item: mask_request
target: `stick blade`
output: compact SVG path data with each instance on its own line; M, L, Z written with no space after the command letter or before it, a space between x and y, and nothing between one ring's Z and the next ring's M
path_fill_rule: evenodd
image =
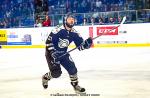
M125 23L124 22L126 21L126 16L124 16L122 20L121 25Z

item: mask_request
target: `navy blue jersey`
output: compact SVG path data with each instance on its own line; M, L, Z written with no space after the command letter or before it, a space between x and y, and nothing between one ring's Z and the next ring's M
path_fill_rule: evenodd
M73 42L74 42L77 47L81 45L81 43L85 42L84 41L82 37L78 34L74 28L73 27L71 31L66 30L64 26L62 24L61 26L57 26L56 28L52 30L48 37L46 41L46 48L49 50L54 50L66 52L68 48L68 47L72 41ZM79 47L79 50L82 50L82 47Z

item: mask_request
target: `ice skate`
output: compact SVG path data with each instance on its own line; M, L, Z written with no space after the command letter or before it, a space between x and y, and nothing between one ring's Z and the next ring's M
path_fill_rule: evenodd
M42 85L44 89L47 89L48 87L48 79L46 79L43 75L42 80Z
M85 93L85 88L83 88L78 85L74 86L74 89L77 94L85 94L86 92Z
M48 87L48 82L51 78L51 75L48 73L46 73L46 74L42 76L42 85L44 89L47 89Z
M71 82L71 86L72 85L74 89L77 94L84 94L85 92L85 88L79 86L78 83L79 82Z

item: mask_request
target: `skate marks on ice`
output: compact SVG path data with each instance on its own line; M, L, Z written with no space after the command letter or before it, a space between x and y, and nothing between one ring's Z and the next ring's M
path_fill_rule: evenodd
M86 93L89 94L98 94L101 96L90 96L90 98L149 98L150 94L149 72L124 72L118 71L96 70L92 70L90 71L84 72L80 72L79 79L80 77L80 85L86 88ZM60 96L66 98L66 96L72 98L72 97L77 98L75 97L87 98L87 96L79 96L75 95L75 93L71 85L70 86L70 81L67 77L68 75L64 73L59 79L54 79L50 81L49 80L49 85L48 89L43 89L42 85L41 84L41 77L37 76L38 77L29 76L27 76L31 78L26 78L18 80L10 80L6 82L7 81L0 81L0 97L3 98L26 98L30 97L35 98L56 98ZM85 74L87 75L89 76L85 76ZM72 96L70 95L73 94Z
M79 71L79 84L85 88L87 94L100 94L100 96L90 96L90 98L149 98L150 94L150 62L149 58L150 54L149 48L143 49L145 48L139 49L116 49L105 49L87 50L75 56L73 55L76 51L72 53L73 59L74 59ZM60 78L49 81L49 88L45 90L42 86L41 82L41 78L44 73L48 71L48 68L45 59L44 54L44 50L39 49L9 50L0 50L0 55L1 53L0 60L0 98L58 98L59 96L54 96L51 94L75 94L74 90L70 84L70 80L67 74L63 68L63 73ZM63 97L76 98L76 97L87 98L87 96L60 96ZM92 60L90 59L89 55L92 55ZM86 64L87 60L91 61ZM95 58L94 52L97 54ZM79 61L78 55L81 59ZM35 54L32 57L33 52ZM121 60L118 58L122 58ZM105 54L110 54L108 55Z
M94 89L93 90L100 92L100 98L149 98L150 94L150 76L150 72L148 71L128 71L106 70L92 70L86 73L90 73L91 78L88 82L88 84L85 83L87 83L84 75L82 75L82 79L85 81L83 82L90 90ZM88 85L89 84L91 85Z
M1 88L0 89L0 97L3 98L50 98L48 97L52 98L56 98L60 96L64 97L65 98L66 98L66 96L70 97L74 96L75 97L79 97L79 95L76 95L76 94L73 89L71 85L70 86L70 81L68 77L67 79L65 75L63 76L62 77L58 79L54 79L50 81L49 82L49 88L47 89L43 89L41 82L41 77L33 77L33 79L25 78L27 79L18 80L20 79L13 80L15 79L11 80L10 78L10 80L6 82L7 81L0 81ZM89 88L87 87L86 86L87 90L87 92ZM84 98L84 96L82 97Z

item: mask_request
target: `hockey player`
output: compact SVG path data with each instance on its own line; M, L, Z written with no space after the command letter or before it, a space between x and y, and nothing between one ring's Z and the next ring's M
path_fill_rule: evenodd
M84 40L83 39L78 33L77 34L74 28L73 28L75 21L75 17L70 13L65 16L63 20L63 25L59 26L58 26L53 30L51 32L48 37L46 41L46 52L45 54L48 65L50 72L47 73L42 76L42 84L45 89L48 88L48 81L52 79L53 78L59 78L62 73L60 65L62 65L67 71L69 75L71 82L71 84L76 92L83 93L85 92L85 88L79 86L78 82L77 69L75 65L75 64L71 58L69 53L60 58L59 57L68 51L67 50L67 49L70 43L73 42L74 42L77 47L80 47L77 49L81 50L88 49L91 47L93 41L92 40L90 37L88 39Z

